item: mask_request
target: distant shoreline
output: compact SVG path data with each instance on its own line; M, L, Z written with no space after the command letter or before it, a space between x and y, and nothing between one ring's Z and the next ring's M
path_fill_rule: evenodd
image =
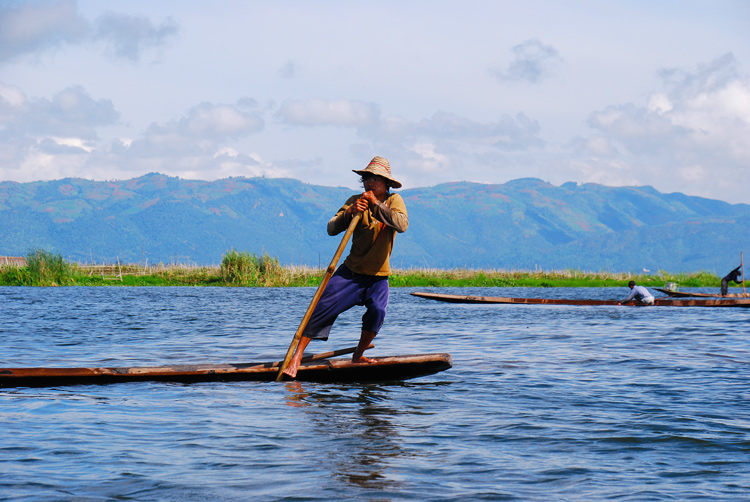
M317 287L325 273L325 269L299 266L285 266L252 274L246 278L231 281L223 277L221 266L153 265L120 264L104 265L66 264L66 274L31 280L26 267L0 264L0 285L7 286L173 286L238 287ZM625 287L630 280L647 287L663 287L670 282L680 287L720 287L721 278L710 272L639 274L608 272L586 272L578 270L557 270L541 271L460 269L395 269L389 278L391 287Z

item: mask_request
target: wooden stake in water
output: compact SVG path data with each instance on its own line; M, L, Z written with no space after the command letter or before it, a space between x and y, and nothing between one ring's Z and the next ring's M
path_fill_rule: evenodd
M334 272L337 263L345 248L347 243L363 213L357 213L352 219L339 245L333 258L326 271L326 273L313 298L296 332L287 352L282 364L280 366L276 381L281 381L283 378L283 372L289 364L297 347L302 334L327 284Z
M745 288L745 274L743 262L743 252L741 252L741 265L742 275L743 295L747 294L746 293Z

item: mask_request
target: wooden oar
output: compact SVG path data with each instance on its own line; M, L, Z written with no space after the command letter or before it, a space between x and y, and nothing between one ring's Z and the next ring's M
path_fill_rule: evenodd
M327 284L334 272L337 263L345 248L347 243L363 213L357 213L352 219L336 251L333 258L326 271L326 273L313 298L296 332L277 375L276 381L281 381L283 378L283 372L289 364L297 347L302 334Z

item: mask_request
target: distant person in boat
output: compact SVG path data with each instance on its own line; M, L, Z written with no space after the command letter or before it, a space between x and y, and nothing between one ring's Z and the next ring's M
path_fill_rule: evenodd
M357 305L367 307L362 319L361 337L352 358L353 363L368 363L375 362L362 354L378 333L384 321L389 295L388 277L391 272L389 262L396 234L406 231L408 226L407 210L401 195L389 192L391 188L400 188L402 184L392 177L388 160L381 157L374 157L364 170L352 170L361 176L364 192L350 197L327 224L328 235L334 236L346 230L355 214L362 213L362 217L353 232L350 252L344 262L331 277L302 334L295 353L284 373L295 378L305 349L311 339L327 340L332 326L338 315Z
M721 295L726 296L728 292L728 284L730 281L738 284L743 281L741 280L742 272L740 272L742 265L741 265L731 271L731 272L721 280Z
M628 297L623 301L619 304L624 305L629 303L632 301L636 302L636 304L645 305L654 305L654 297L645 287L636 285L635 281L630 281L628 285L631 291Z

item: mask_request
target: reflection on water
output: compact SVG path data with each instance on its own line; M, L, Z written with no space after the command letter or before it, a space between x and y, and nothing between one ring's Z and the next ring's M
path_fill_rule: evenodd
M305 407L310 405L305 401L309 394L305 390L302 382L294 381L283 382L288 394L285 395L286 405L294 407Z
M363 385L355 392L347 388L310 392L305 391L305 384L295 381L286 397L304 412L312 443L326 445L320 450L321 464L330 470L333 478L351 486L373 490L397 490L401 482L386 473L393 459L404 458L409 454L401 445L398 427L394 425L394 419L400 414L398 410L388 405L389 399L388 390L374 385Z
M398 413L395 409L387 406L387 393L368 386L361 389L356 401L356 410L354 428L355 445L351 452L350 462L340 462L333 471L334 475L350 483L366 488L375 488L381 490L397 490L399 482L387 477L384 472L389 465L389 461L406 455L399 440L399 432L390 419Z

